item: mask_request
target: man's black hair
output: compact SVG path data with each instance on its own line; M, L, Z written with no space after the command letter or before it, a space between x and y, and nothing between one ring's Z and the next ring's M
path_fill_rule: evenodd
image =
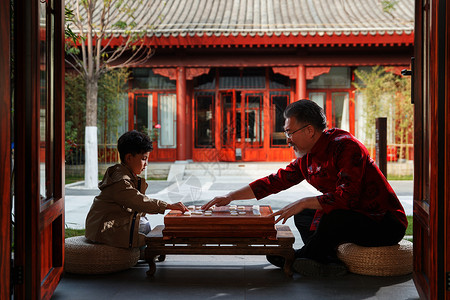
M305 99L301 99L287 106L284 112L284 117L287 118L291 118L291 117L295 118L298 122L302 122L313 125L316 129L324 130L327 126L326 117L322 108L313 101Z
M148 136L143 133L134 130L125 133L119 138L117 146L120 156L122 163L125 159L125 155L129 153L133 155L133 156L137 154L142 154L153 150L152 142Z

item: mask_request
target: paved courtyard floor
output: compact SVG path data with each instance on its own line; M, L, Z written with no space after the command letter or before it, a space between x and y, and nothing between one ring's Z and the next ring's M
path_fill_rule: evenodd
M410 275L391 277L376 277L351 274L342 277L328 278L318 278L302 277L296 273L292 278L287 277L281 270L269 264L263 256L239 256L235 255L227 256L168 255L164 262L158 262L155 275L149 279L146 275L149 265L142 263L126 271L105 275L79 275L65 274L54 294L52 300L72 300L91 299L95 300L142 299L212 299L253 299L257 300L272 299L340 299L344 300L361 299L381 299L385 300L420 299Z
M142 262L129 270L107 275L81 275L65 274L51 299L57 300L88 299L100 300L133 299L307 299L384 299L388 300L411 299L420 299L410 275L391 277L376 277L351 274L336 278L308 278L296 274L290 279L281 270L268 263L264 256L223 255L168 255L164 262L158 262L155 275L149 278L145 275L149 265ZM239 176L203 177L198 176L172 182L162 181L149 181L148 196L172 202L182 201L187 205L200 205L210 200L215 196L225 194L248 183L256 178ZM66 186L66 226L73 228L84 228L84 221L94 196L98 194L98 189L90 190L84 189L80 183ZM311 186L303 183L288 190L259 201L254 200L235 203L256 204L269 204L276 210L301 197L318 194ZM402 202L408 215L412 215L412 181L398 181L391 184ZM302 242L291 218L287 222L296 237L294 248L302 247ZM152 227L163 223L163 215L148 215Z

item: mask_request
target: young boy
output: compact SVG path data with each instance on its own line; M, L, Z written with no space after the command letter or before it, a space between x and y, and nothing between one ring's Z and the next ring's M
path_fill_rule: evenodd
M118 147L121 163L108 168L103 179L99 184L100 194L94 200L86 219L86 238L94 242L107 244L111 246L127 248L145 246L145 235L151 230L145 217L145 213L164 213L166 209L179 210L184 213L187 209L181 202L170 204L160 200L148 198L145 194L148 184L138 176L146 167L149 154L152 149L152 143L147 135L134 130L125 133L118 140Z

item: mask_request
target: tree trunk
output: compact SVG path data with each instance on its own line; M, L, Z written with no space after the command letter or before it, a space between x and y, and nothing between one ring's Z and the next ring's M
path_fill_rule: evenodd
M85 188L97 188L98 184L98 153L97 130L97 105L98 85L98 81L94 78L86 81L86 91L87 95L86 112L85 144Z
M97 108L98 86L98 82L99 81L94 78L90 78L86 80L86 126L97 126Z

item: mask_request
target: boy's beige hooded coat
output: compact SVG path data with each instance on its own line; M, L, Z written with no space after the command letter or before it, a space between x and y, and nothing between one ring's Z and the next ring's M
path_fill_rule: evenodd
M131 172L130 168L123 164L117 164L108 168L103 179L99 184L100 194L94 200L86 219L86 229L85 234L86 238L94 242L102 243L117 247L127 248L134 247L139 247L145 245L145 235L138 233L140 217L145 215L145 213L164 213L167 203L163 201L149 198L145 194L148 184L142 179ZM139 180L141 183L139 188Z

